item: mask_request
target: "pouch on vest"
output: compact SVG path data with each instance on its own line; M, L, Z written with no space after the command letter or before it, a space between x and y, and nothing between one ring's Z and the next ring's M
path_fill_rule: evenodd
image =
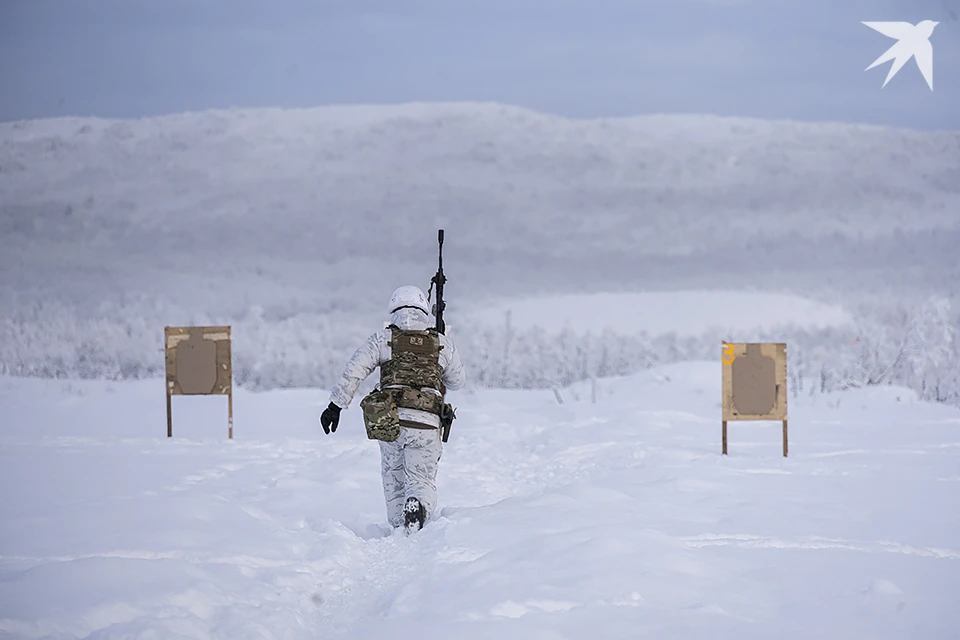
M443 402L439 395L426 391L422 391L418 389L406 388L401 388L393 390L396 392L395 398L398 408L413 409L428 412L439 416Z
M389 391L375 389L361 400L360 405L363 412L364 423L368 438L388 442L393 442L397 440L400 434L400 423L395 395Z

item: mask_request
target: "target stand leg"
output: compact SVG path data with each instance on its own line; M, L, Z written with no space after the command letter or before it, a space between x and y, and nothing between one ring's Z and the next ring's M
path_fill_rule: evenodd
M786 457L788 456L788 421L783 419L783 428L782 432L783 438L783 456Z

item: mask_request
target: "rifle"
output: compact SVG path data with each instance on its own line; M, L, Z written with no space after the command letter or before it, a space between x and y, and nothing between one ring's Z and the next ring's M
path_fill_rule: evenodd
M433 307L433 311L436 319L436 330L441 334L445 334L445 324L443 318L445 303L443 299L443 290L446 279L443 272L442 259L442 249L444 238L444 230L440 228L438 232L439 254L439 269L432 279L428 292L428 301L432 295L433 287L436 286L437 297ZM450 405L444 402L441 407L440 418L441 422L442 442L447 442L453 421L456 416L454 408ZM445 387L442 392L445 399Z
M442 258L442 249L444 238L444 229L438 230L439 256L439 267L437 272L431 280L431 284L428 293L428 301L432 292L434 285L436 285L437 299L433 309L436 320L436 330L441 334L445 333L445 324L443 320L443 312L445 307L445 303L443 299L443 290L446 279L443 273Z

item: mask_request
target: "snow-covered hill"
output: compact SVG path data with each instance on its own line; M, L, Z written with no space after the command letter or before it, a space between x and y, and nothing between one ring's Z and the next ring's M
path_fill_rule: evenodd
M254 372L286 367L338 366L343 354L330 346L355 340L380 321L383 302L399 283L426 284L435 267L435 229L445 227L450 321L464 325L466 311L494 304L496 324L517 297L708 288L825 295L847 307L866 297L896 298L912 305L918 295L960 292L960 132L926 133L856 125L758 121L707 116L654 116L577 121L504 105L464 103L217 111L132 120L60 119L0 124L0 373L121 376L149 374L162 365L156 338L166 324L231 323L247 338L237 345L245 369ZM317 373L250 374L266 385L316 383Z
M936 265L954 275L958 267L945 259L960 235L960 132L923 133L854 125L758 121L700 116L650 116L624 119L572 120L497 104L418 104L300 110L245 110L183 114L138 120L57 119L0 125L0 265L16 289L53 287L62 298L116 297L118 288L192 305L200 301L236 312L253 304L290 309L364 306L354 298L378 289L362 281L386 270L423 281L437 227L447 227L451 273L473 292L590 290L599 287L671 286L690 280L721 286L772 284L757 271L841 269L858 272ZM237 287L253 274L270 286Z
M562 405L550 391L483 391L451 394L459 416L440 463L440 513L423 531L411 539L386 531L376 445L365 439L356 403L346 411L338 433L324 437L315 420L328 397L321 391L237 392L235 440L227 441L224 398L174 398L174 439L166 439L162 380L113 383L0 378L0 637L22 639L245 638L411 640L425 638L540 640L675 638L953 639L960 627L956 596L960 588L960 410L918 402L912 392L894 387L824 395L790 395L790 458L781 457L779 423L735 423L730 426L730 456L720 456L719 364L689 363L599 382L594 404L589 384L560 390Z

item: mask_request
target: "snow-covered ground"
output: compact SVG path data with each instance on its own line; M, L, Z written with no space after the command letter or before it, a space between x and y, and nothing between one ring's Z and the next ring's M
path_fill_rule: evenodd
M460 415L440 463L440 513L420 534L409 538L386 530L375 444L365 439L356 403L346 411L339 432L324 437L316 419L328 396L320 390L237 392L235 440L227 441L225 398L174 398L174 439L166 439L162 381L108 382L0 378L0 638L278 638L575 640L652 638L953 639L960 629L960 410L917 402L912 392L892 387L790 397L790 458L781 457L779 423L733 423L730 428L730 456L720 456L719 364L688 363L598 382L595 404L590 383L561 390L562 405L551 391L482 390L451 395Z

